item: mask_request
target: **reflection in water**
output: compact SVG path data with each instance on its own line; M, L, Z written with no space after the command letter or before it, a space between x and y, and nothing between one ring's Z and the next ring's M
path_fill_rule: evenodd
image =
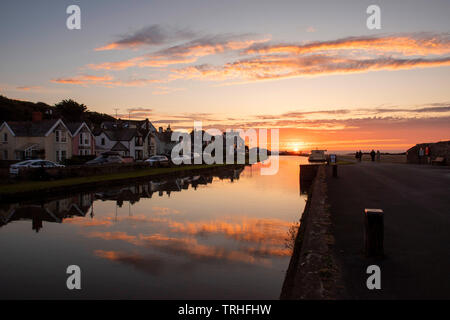
M60 223L65 219L75 217L75 216L82 217L86 216L93 203L93 194L81 194L68 198L60 199L44 203L36 204L21 204L17 203L13 204L4 204L0 205L0 227L14 221L27 220L32 220L32 230L39 232L43 226L43 221Z
M305 201L303 196L299 196L298 169L300 157L281 157L280 170L276 176L260 176L259 164L174 179L146 181L123 187L105 189L89 194L82 194L38 204L34 203L4 204L0 206L0 241L17 237L27 238L26 221L32 220L32 229L40 232L39 237L28 243L22 241L18 247L5 245L6 253L19 250L23 255L34 255L33 251L45 246L47 254L36 257L42 264L45 272L55 271L50 256L57 256L61 265L77 263L85 270L83 274L92 279L82 292L86 298L254 298L277 298L279 293L292 250L292 242ZM61 297L68 294L56 285L47 287L38 297ZM110 279L120 279L120 288L112 287ZM12 271L6 266L0 266L0 274ZM31 288L27 296L36 296L36 292ZM18 283L10 283L5 279L5 285L13 287ZM22 259L17 259L13 264L23 263Z

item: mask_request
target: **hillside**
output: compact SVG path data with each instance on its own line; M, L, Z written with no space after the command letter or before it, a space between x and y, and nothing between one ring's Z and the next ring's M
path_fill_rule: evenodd
M44 119L59 118L69 121L85 121L94 124L99 124L104 121L113 121L114 118L106 114L90 111L89 111L85 105L76 102L72 100L64 100L53 106L47 104L43 102L33 102L10 99L4 96L0 95L0 121L27 121L32 119L32 112L37 111L42 112Z

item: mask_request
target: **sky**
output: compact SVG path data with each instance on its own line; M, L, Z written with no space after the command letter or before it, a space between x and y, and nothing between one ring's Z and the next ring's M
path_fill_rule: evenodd
M213 128L276 128L280 129L280 149L299 150L322 148L334 150L377 149L403 151L417 143L450 140L450 0L374 1L299 1L232 0L94 1L26 1L18 0L0 2L0 94L16 99L45 102L51 104L70 98L87 105L89 109L114 115L124 118L141 119L149 118L156 127L170 124L172 128L183 129L193 127L193 120L202 121L204 129ZM75 4L81 8L81 30L68 30L66 7ZM381 8L381 29L368 30L366 8L374 3Z

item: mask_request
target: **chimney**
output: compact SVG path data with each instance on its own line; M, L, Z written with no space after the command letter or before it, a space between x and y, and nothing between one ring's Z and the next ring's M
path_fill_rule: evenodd
M163 127L159 127L159 133L162 133L163 131Z
M42 121L43 116L41 112L37 111L33 111L35 112L32 112L32 122L37 122Z
M147 117L145 121L146 130L148 131L149 129L149 121Z

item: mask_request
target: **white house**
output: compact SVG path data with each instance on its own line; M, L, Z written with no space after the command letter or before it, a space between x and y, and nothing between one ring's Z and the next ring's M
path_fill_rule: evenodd
M143 160L149 157L149 142L148 142L150 131L144 130L137 128L125 128L114 128L110 130L104 129L100 129L94 130L96 149L96 154L98 155L105 152L110 151L118 152L121 156L134 158L136 160Z

